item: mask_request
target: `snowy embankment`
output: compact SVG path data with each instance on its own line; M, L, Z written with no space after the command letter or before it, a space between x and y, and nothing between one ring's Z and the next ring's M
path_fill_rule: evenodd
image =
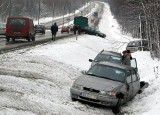
M108 4L105 4L104 15L103 13L102 19L99 26L99 30L103 32L107 35L106 39L94 36L86 35L82 35L78 37L78 40L74 37L59 40L34 47L12 52L5 54L0 55L0 98L0 115L9 115L13 114L18 115L33 115L37 114L44 115L98 115L113 115L112 111L108 108L98 107L98 108L90 105L78 102L72 102L70 98L70 88L75 79L81 74L80 70L86 70L90 67L89 58L93 59L102 49L116 51L121 52L125 49L126 44L131 38L127 36L121 35L119 28L117 24L111 15ZM160 112L160 99L159 94L160 76L156 77L153 68L160 64L157 60L152 60L150 57L149 52L137 52L131 55L137 59L138 64L138 68L141 79L149 82L150 86L141 94L136 96L133 100L121 107L123 112L127 114L142 115L142 114L146 115L158 115Z

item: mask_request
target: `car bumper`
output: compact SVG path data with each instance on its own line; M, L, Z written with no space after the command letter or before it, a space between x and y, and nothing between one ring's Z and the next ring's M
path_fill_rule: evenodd
M84 101L100 105L111 107L113 107L117 104L118 100L118 99L114 97L112 98L107 96L99 95L98 95L94 98L87 96L85 96L85 92L83 91L72 88L70 89L71 97L71 98Z
M140 49L137 47L127 47L126 50L130 50L131 53L138 51Z

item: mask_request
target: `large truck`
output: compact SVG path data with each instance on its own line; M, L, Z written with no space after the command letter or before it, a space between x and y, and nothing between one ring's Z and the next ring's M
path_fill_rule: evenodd
M77 26L85 27L88 26L88 18L87 17L79 16L77 17L75 17L74 20L74 25Z
M74 33L75 35L77 30L80 35L82 31L83 33L83 28L90 26L88 24L88 18L87 17L79 16L77 17L75 17L74 20Z

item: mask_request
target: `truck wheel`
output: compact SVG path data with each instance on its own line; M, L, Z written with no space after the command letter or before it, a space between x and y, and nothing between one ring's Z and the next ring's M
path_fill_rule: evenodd
M32 39L32 41L35 41L35 36L33 36Z
M116 114L120 112L121 109L122 99L118 99L118 101L115 107L112 107L112 112Z
M15 38L12 38L12 41L15 42Z
M10 41L10 37L6 36L7 43L8 42Z
M29 43L31 39L31 35L29 35L27 39L28 41Z

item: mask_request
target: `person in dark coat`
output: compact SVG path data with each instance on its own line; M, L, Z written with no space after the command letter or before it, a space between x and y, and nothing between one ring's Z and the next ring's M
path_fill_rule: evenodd
M51 26L52 39L53 40L57 39L56 38L56 35L58 31L58 28L57 23L53 23L55 24Z
M131 58L130 53L129 54L127 50L126 50L121 53L123 53L122 60L122 64L126 65L131 66L131 61L130 63Z

